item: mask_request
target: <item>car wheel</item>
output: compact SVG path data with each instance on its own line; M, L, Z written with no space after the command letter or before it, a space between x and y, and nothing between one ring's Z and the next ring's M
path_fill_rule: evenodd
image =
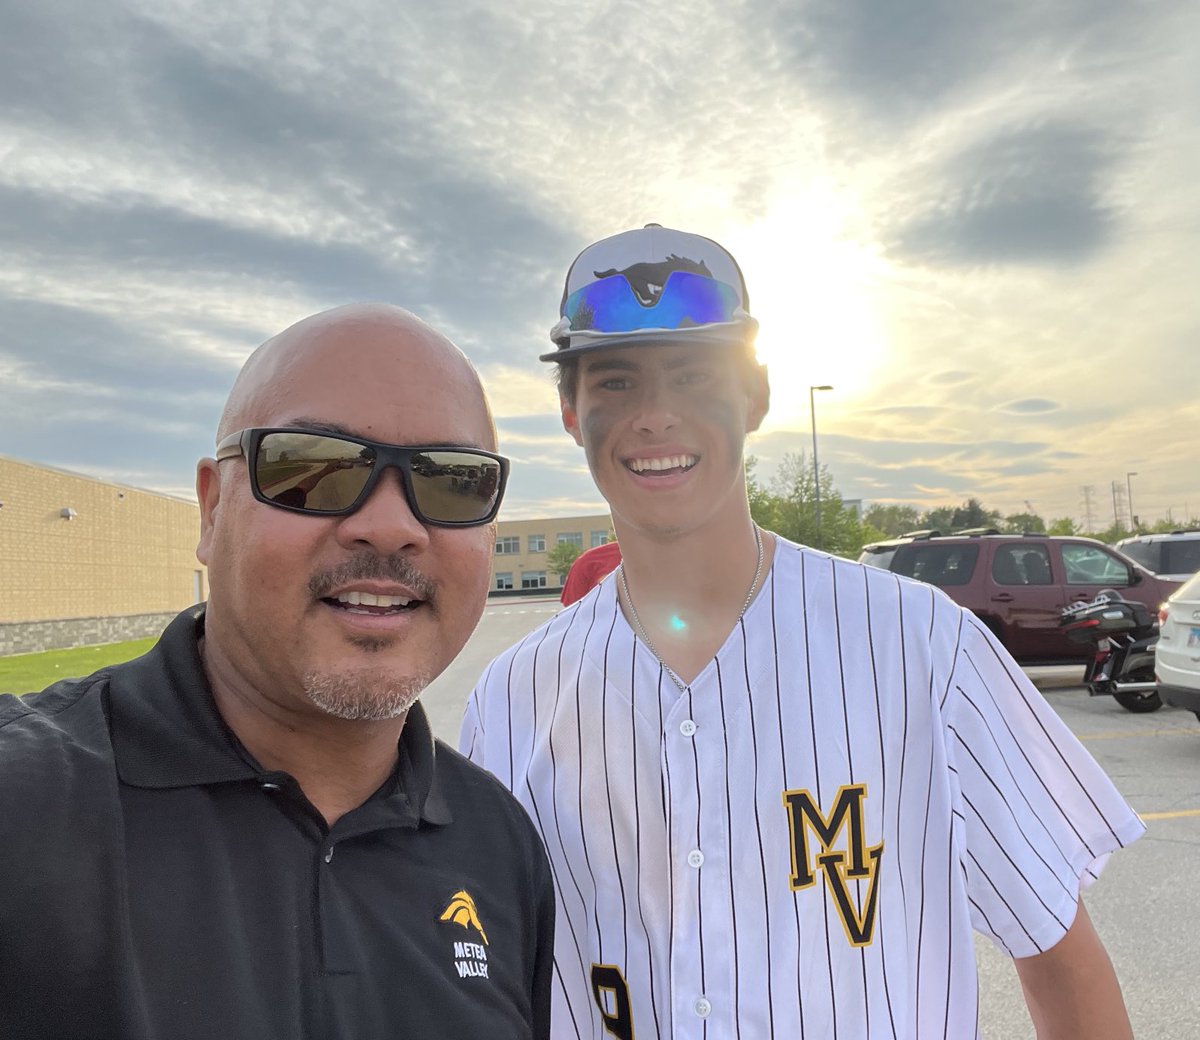
M1152 691L1144 694L1124 692L1114 692L1112 696L1118 703L1127 710L1134 713L1147 713L1159 710L1163 703L1157 691Z

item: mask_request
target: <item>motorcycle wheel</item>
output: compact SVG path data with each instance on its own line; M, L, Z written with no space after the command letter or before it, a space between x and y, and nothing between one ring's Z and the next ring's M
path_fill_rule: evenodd
M1115 701L1127 710L1133 713L1147 713L1159 710L1163 703L1157 689L1144 693L1123 692L1117 691L1112 694ZM1154 682L1153 668L1139 668L1121 678L1134 682Z
M1156 690L1145 694L1122 692L1113 693L1114 700L1127 710L1133 713L1147 713L1156 711L1162 707L1162 701Z

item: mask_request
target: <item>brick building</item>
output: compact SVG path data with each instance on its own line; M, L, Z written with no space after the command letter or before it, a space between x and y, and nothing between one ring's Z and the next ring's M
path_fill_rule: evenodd
M0 456L0 654L28 652L158 635L172 615L207 596L206 571L194 556L199 532L199 508L194 502Z

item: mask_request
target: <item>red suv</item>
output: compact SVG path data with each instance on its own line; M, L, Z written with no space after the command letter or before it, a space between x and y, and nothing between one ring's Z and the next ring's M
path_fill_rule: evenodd
M939 586L959 604L972 610L999 638L1008 651L1021 663L1067 663L1089 660L1094 652L1090 644L1070 643L1059 627L1061 608L1071 603L1094 598L1101 589L1119 589L1125 599L1144 604L1152 613L1181 583L1160 578L1129 558L1093 539L1039 534L1004 535L990 530L944 536L930 530L865 546L859 561Z

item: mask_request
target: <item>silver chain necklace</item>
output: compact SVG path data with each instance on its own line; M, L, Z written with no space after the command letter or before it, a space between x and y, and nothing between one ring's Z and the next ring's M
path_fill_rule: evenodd
M686 692L687 686L664 661L647 634L632 600L626 577L623 561L619 568L619 577L621 588L630 611L636 632L681 692ZM745 600L735 622L740 622L752 601L760 579L764 557L764 549L760 529L754 524L757 553L756 569Z

